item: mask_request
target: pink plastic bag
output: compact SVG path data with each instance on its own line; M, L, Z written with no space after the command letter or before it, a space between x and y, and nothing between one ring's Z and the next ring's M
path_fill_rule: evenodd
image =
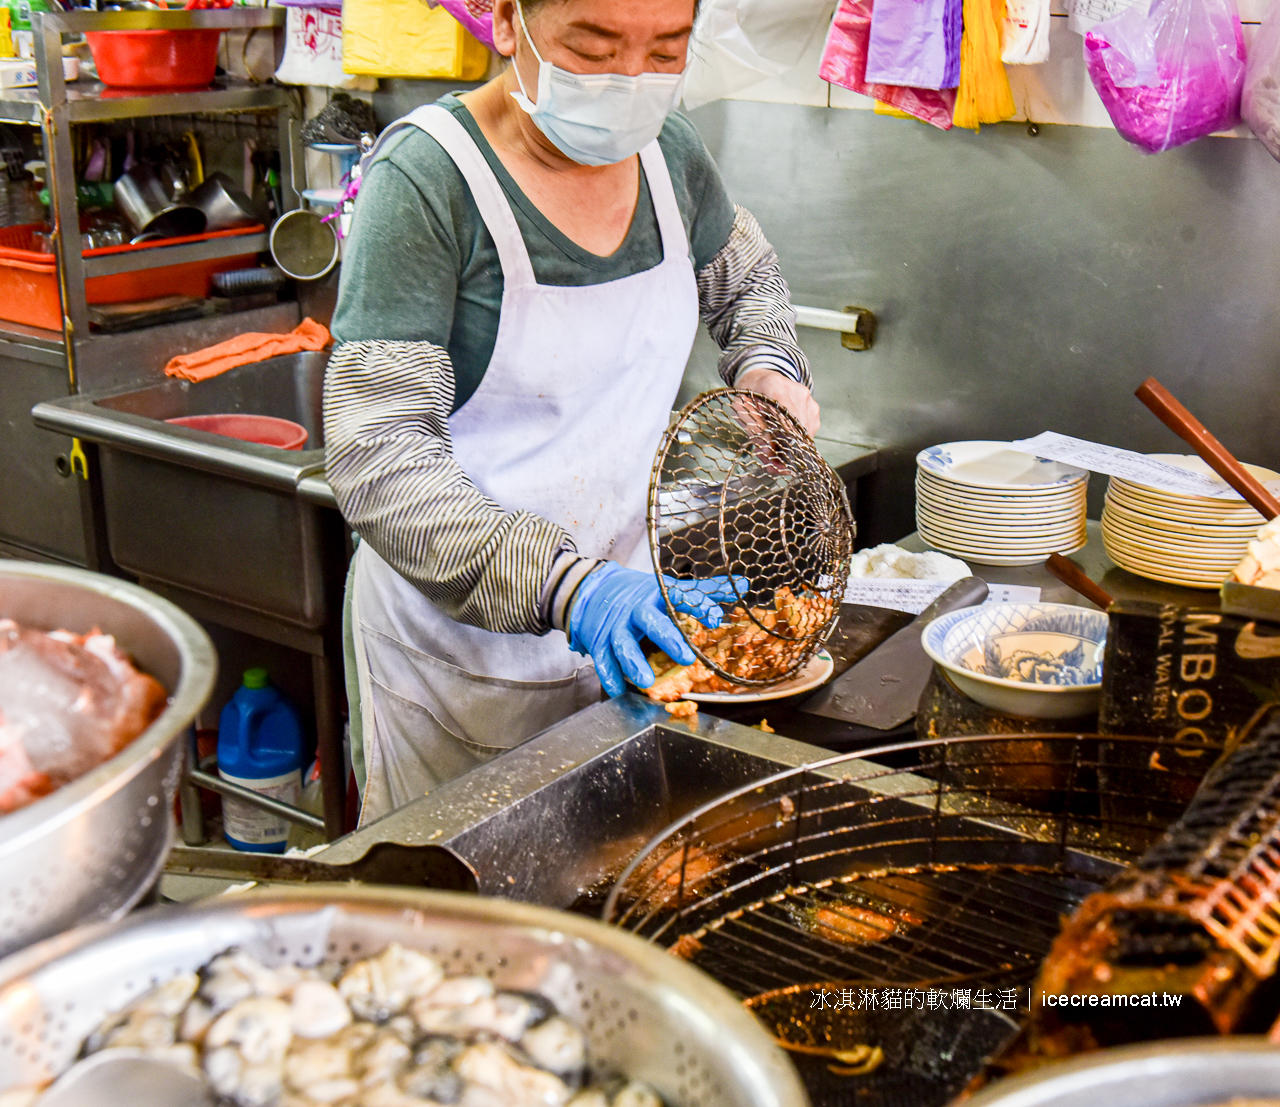
M440 5L462 25L464 29L486 46L493 50L492 9L492 0L439 0Z
M1121 136L1148 152L1161 152L1238 124L1245 63L1245 50L1235 0L1138 0L1137 4L1112 19L1098 24L1085 35L1084 52L1089 76Z
M1273 157L1280 161L1280 3L1273 6L1250 46L1246 67L1241 113L1244 121Z
M840 0L827 40L820 69L822 79L891 105L908 114L943 130L950 129L956 94L954 89L934 90L868 83L865 78L872 17L872 0Z

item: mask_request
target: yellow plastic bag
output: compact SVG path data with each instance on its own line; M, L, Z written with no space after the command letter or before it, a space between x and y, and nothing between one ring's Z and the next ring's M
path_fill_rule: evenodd
M1017 110L1001 56L1001 35L1005 12L1005 0L963 0L963 33L961 47L961 70L953 121L955 126L977 130L981 123L994 123L1012 117Z
M430 8L421 0L343 0L343 66L346 73L385 77L430 78L481 80L487 74L490 57L488 49L473 37L443 8Z

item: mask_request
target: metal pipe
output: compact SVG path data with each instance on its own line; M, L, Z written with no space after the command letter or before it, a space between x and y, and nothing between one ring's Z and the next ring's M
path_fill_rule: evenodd
M793 304L797 325L840 332L845 349L862 350L871 348L874 340L877 323L876 315L868 309L860 307L850 307L840 311Z
M191 769L187 775L187 780L199 786L226 796L237 798L268 812L279 816L289 821L321 832L325 832L325 823L323 819L290 805L196 769Z
M201 804L201 798L198 789L191 780L189 773L184 773L179 789L181 833L184 843L189 846L202 845L206 839L206 831ZM193 726L188 729L186 736L186 747L187 765L193 767L199 764L196 730Z

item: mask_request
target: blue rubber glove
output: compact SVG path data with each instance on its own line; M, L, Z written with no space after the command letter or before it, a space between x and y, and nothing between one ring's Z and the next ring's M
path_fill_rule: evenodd
M654 675L638 643L646 636L678 664L692 664L696 657L669 617L656 576L608 562L592 572L581 585L570 609L568 635L570 648L592 657L603 689L612 697L622 694L624 676L641 689L653 684ZM719 626L723 613L714 600L737 598L728 577L696 582L679 582L667 577L668 588L678 590L680 596L672 595L673 606L696 616L705 626Z

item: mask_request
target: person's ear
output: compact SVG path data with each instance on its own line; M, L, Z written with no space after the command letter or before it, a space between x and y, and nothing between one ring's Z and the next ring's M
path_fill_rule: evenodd
M515 0L495 0L493 7L493 33L494 47L499 54L509 58L513 56L516 48L518 16L516 10Z

